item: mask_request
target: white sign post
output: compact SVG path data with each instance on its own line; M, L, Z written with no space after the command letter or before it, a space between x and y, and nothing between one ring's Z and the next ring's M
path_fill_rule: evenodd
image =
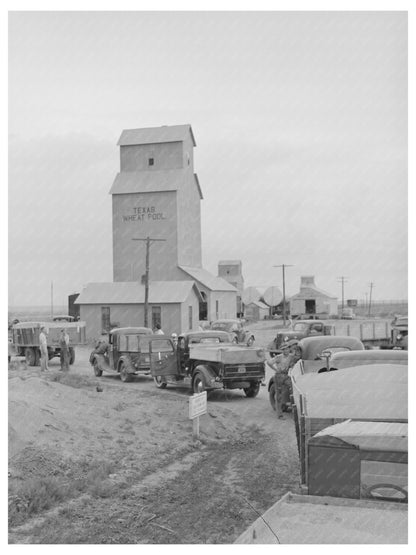
M193 439L199 439L199 417L207 412L207 392L206 391L193 395L189 400L189 418L193 420Z

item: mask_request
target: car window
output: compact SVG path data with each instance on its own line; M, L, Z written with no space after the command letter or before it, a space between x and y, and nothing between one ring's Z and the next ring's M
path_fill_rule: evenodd
M211 337L207 338L202 338L200 339L200 343L219 343L220 341L220 339L216 337Z
M166 353L173 352L174 348L170 340L166 339L152 339L151 341L151 345L152 353L159 353L161 352Z
M315 331L319 331L319 332L323 331L323 325L321 324L315 324L311 326L311 329Z

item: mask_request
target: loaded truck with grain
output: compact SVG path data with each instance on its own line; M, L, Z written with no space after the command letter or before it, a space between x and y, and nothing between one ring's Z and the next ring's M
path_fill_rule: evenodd
M153 336L149 342L150 364L150 371L158 388L165 388L168 384L187 385L196 393L218 389L242 389L247 397L252 398L258 394L261 384L265 376L265 357L264 350L256 348L233 344L231 335L225 332L212 330L204 332L189 332L180 335L176 347L171 339L163 336Z
M55 357L59 357L61 351L59 343L60 332L63 328L68 333L70 340L69 346L70 358L69 362L72 366L75 360L75 345L86 344L86 327L85 322L78 321L73 323L67 322L40 322L23 322L12 325L11 346L12 352L9 347L8 357L10 362L12 353L16 356L24 356L28 366L36 366L40 365L40 349L39 336L41 328L44 327L47 334L48 354L49 360Z

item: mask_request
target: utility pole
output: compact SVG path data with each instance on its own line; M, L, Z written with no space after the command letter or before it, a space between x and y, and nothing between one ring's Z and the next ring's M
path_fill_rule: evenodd
M51 318L53 321L53 314L54 310L53 305L53 281L51 281Z
M158 241L165 241L165 239L160 239L150 238L149 236L145 238L134 238L131 240L138 241L142 241L146 242L146 268L144 277L145 287L145 292L144 315L144 327L148 327L148 308L149 300L148 302L149 292L149 278L150 256L150 247L151 243ZM143 281L143 275L142 277L142 283Z
M372 290L374 286L374 283L372 282L369 284L370 288L369 298L368 309L368 317L370 317L371 313L371 306L372 294Z
M342 285L342 312L344 308L344 284L347 280L348 279L344 276L342 276L338 278L338 280Z
M282 269L283 283L283 326L286 327L286 305L285 286L285 268L294 266L292 265L287 265L283 264L281 265L276 265L273 267L281 267Z

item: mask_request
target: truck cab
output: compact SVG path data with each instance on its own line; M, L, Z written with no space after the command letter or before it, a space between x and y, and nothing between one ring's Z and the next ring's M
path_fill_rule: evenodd
M232 337L226 332L209 330L204 332L188 332L179 336L177 346L168 338L161 336L152 338L149 343L151 373L157 387L164 388L170 383L182 384L191 387L195 393L217 389L243 389L247 397L255 397L259 390L260 384L265 375L263 350L232 344Z

